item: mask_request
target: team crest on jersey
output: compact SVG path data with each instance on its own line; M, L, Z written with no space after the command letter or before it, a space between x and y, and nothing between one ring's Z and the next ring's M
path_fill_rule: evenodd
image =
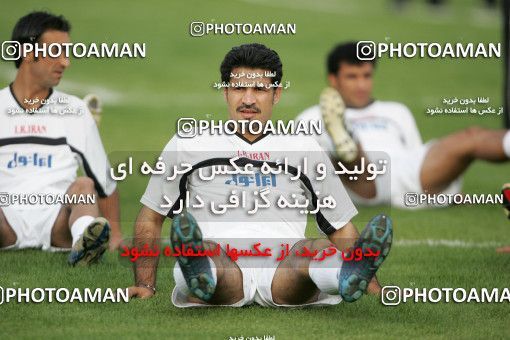
M253 160L257 160L262 161L271 159L270 158L270 152L249 152L241 150L238 150L237 152L237 156L241 158L245 157Z
M16 125L14 128L14 133L17 134L43 134L47 132L47 129L45 125L25 124L27 125Z

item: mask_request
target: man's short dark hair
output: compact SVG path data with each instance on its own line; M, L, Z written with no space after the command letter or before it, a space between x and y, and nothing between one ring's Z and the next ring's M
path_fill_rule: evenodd
M11 40L19 42L20 44L29 43L36 43L45 32L49 30L56 30L64 32L70 32L71 26L69 22L62 16L57 16L47 12L37 11L28 14L18 20L13 30ZM15 61L16 68L19 68L23 58L20 58Z
M327 57L327 70L328 74L337 74L339 70L341 62L344 62L348 64L356 65L360 65L364 63L371 63L375 67L376 64L375 59L371 60L362 60L358 59L357 52L357 42L352 41L336 45L330 52Z
M237 67L258 68L268 70L276 74L272 79L272 83L276 82L281 83L282 76L283 76L282 63L278 54L273 50L261 44L255 43L251 44L246 44L234 47L227 53L220 67L221 81L226 83L230 82L230 75L232 70Z

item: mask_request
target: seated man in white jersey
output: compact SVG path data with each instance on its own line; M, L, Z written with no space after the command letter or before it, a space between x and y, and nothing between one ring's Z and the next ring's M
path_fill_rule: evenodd
M382 156L388 164L389 173L375 177L366 172L359 176L340 175L351 197L355 202L368 205L377 204L389 204L399 207L426 207L426 205L417 206L414 202L406 202L406 193L456 194L461 192L461 176L474 160L483 160L491 162L504 162L510 159L510 133L507 129L493 130L476 127L472 127L430 142L423 144L413 116L407 107L399 103L374 100L372 96L373 78L376 60L358 60L356 50L356 41L337 45L327 56L327 67L329 87L321 93L320 104L307 109L298 116L295 120L323 120L326 130L320 135L314 136L321 146L328 151L334 163L341 162L347 171L363 168L363 161L377 163Z
M172 137L161 155L164 164L171 165L187 163L193 166L189 171L176 173L169 169L163 174L153 174L141 201L143 205L136 222L134 247L139 248L158 246L164 218L172 218L170 240L177 259L174 269L175 287L172 294L172 303L178 307L226 306L239 307L256 303L266 307L316 305L333 305L343 301L354 302L366 291L377 292L381 289L375 278L375 273L389 252L392 240L392 225L389 216L379 215L372 219L360 235L350 220L357 212L338 177L330 174L321 180L310 174L293 181L283 172L272 177L257 171L265 165L277 167L276 162L287 157L289 167L294 166L306 156L310 167L320 162L333 169L331 161L312 137L300 135L260 134L246 129L242 134L238 129L236 134L207 133L190 138ZM224 97L228 107L229 119L236 121L258 121L265 125L271 118L273 106L280 100L283 88L271 86L282 82L282 64L277 53L261 44L245 44L232 49L226 54L220 69ZM307 215L276 207L274 200L278 194L299 199L315 194L319 196L330 195L337 201L334 209L320 209L313 215L321 232L327 235L327 239L305 239ZM245 214L243 210L231 218L224 213L208 213L209 203L218 204L225 201L232 193L256 188L266 193L271 205L253 215ZM156 274L159 256L145 256L135 260L135 285L129 288L130 296L146 298L156 294ZM253 245L258 241L265 247L264 256L271 256L271 246L286 243L289 257L265 257L257 264L249 263L253 249L239 256L238 261L228 254L231 245ZM202 179L200 170L208 173L213 166L228 164L239 155L243 156L235 161L252 165L253 172L248 175L218 174L208 181ZM379 255L352 261L344 261L339 255L341 249L351 255L353 246L357 249L370 249ZM189 193L190 198L201 196L206 208L187 207L183 212L182 199ZM308 257L292 255L306 247L311 251ZM190 255L189 248L200 255L200 250L218 251L197 256ZM326 248L338 255L326 258L321 255ZM318 209L317 201L312 199L312 206Z
M72 265L87 265L98 261L107 247L110 238L112 247L117 246L122 239L119 222L119 198L115 183L107 174L110 166L95 123L85 103L77 97L55 90L70 62L63 53L58 57L35 56L33 51L14 61L18 70L14 81L0 91L0 191L9 195L12 199L0 208L0 249L40 248L51 251L70 251L68 262ZM64 18L44 12L33 12L21 18L14 27L11 40L24 44L60 44L69 42L70 23ZM87 177L77 177L77 171L81 164Z

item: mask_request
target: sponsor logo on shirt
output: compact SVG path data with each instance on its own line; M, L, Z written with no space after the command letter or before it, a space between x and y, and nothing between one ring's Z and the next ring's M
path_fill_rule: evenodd
M388 128L388 124L384 121L381 120L377 121L370 122L366 121L356 121L351 123L351 126L353 130L367 130L371 129L376 130L387 130Z
M230 185L242 186L247 187L253 184L258 187L262 187L269 186L276 187L276 178L275 174L269 174L265 175L259 172L254 173L256 174L250 175L245 175L233 174L231 178L226 181L225 180L225 184Z
M52 154L44 155L39 153L35 153L23 155L15 152L11 160L7 164L7 168L11 169L18 167L28 167L30 166L46 168L52 168Z

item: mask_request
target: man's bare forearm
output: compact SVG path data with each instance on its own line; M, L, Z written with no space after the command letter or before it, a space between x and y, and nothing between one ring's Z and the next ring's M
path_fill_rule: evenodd
M133 246L139 249L143 249L147 244L151 250L156 246L159 246L159 240L161 233L162 225L165 217L144 206L139 213L135 226L135 237ZM140 257L134 262L135 282L136 285L149 285L155 288L157 268L159 257Z

